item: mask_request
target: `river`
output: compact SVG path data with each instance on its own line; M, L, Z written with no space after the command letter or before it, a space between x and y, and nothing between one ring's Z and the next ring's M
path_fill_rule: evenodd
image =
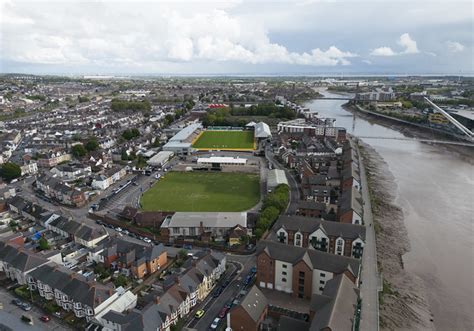
M396 204L402 208L411 248L410 252L403 256L404 264L407 271L421 278L428 290L428 302L433 313L436 330L474 330L474 319L472 314L474 293L474 244L473 235L474 173L472 165L445 147L440 147L414 141L410 141L364 138L365 142L373 147L387 163L397 183ZM340 106L346 102L339 100L315 100L304 105L312 111L318 112L320 116L335 118L337 126L345 127L349 133L359 136L390 137L404 137L401 133L352 114ZM325 92L325 96L333 96Z

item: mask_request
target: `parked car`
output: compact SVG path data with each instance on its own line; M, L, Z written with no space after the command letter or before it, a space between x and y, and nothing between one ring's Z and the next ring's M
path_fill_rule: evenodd
M222 283L222 287L225 288L229 285L230 281L227 279Z
M210 327L211 330L215 330L217 329L220 322L220 318L215 318Z
M51 319L49 316L45 315L44 315L39 318L42 322L46 322L45 323L50 321Z
M226 308L228 307L226 306L222 308L218 316L222 319L225 318L226 315L229 309L230 308Z
M256 267L252 267L250 272L253 274L256 274L257 270L257 268Z
M217 288L214 292L213 297L215 298L219 297L223 290L222 287Z
M32 309L31 305L27 303L23 303L21 306L21 308L25 311L30 311Z
M147 243L151 243L152 242L151 239L147 238L144 238L143 241Z
M117 227L115 230L119 232L122 232L122 228L121 227Z
M16 299L16 298L12 300L11 303L17 306L21 306L23 303L20 299Z
M225 308L226 306L229 310L233 305L233 302L231 301L230 301L226 303Z
M195 315L195 318L199 319L205 314L205 310L201 309L197 311Z

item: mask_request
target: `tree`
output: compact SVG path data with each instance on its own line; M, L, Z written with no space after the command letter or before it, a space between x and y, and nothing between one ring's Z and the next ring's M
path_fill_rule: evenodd
M50 247L48 241L43 237L41 237L38 242L39 246L39 249L42 250L48 250Z
M128 279L122 274L120 274L115 278L114 282L114 285L117 287L126 287L128 283Z
M10 181L21 176L21 167L16 164L11 162L7 162L2 165L0 169L0 176L6 180Z
M90 152L93 151L97 150L99 147L99 145L96 139L94 138L90 138L85 145L85 149Z
M73 155L77 157L82 157L86 155L87 153L87 151L83 144L75 144L71 149Z

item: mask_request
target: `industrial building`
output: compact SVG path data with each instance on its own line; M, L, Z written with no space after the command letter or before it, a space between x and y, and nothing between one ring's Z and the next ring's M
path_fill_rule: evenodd
M167 163L174 155L174 152L170 151L162 151L160 152L154 156L149 160L147 162L148 165L156 167L161 167Z

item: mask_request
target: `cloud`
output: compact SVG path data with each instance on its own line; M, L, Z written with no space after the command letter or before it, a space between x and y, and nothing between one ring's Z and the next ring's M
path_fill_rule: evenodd
M349 59L358 55L349 51L342 50L333 45L325 49L315 47L306 51L296 52L290 51L286 46L271 41L263 22L230 15L226 7L200 10L178 7L165 3L157 5L145 4L130 11L130 6L126 4L104 3L89 3L81 7L79 3L55 4L54 8L37 11L21 3L17 5L12 2L3 8L7 17L13 17L29 23L20 28L9 20L2 22L3 34L14 38L5 38L2 53L2 59L24 63L43 64L66 64L121 65L125 63L132 65L148 65L153 66L163 62L237 62L247 64L281 64L311 66L327 66L350 65ZM55 15L47 15L52 10ZM107 16L99 14L107 11Z
M370 55L377 56L391 56L398 55L389 47L383 46L385 47L380 47L373 50L372 51L370 54Z
M446 44L448 48L449 51L453 53L462 52L465 48L466 47L462 44L458 42L454 41L447 41Z
M416 41L413 40L408 33L405 33L400 36L398 43L398 44L406 49L402 52L408 54L414 54L419 53L419 50L418 50Z
M396 43L405 49L399 52L394 51L391 47L385 46L380 47L376 48L371 51L370 55L377 56L394 56L404 54L415 54L419 52L416 41L412 39L408 33L402 34Z

